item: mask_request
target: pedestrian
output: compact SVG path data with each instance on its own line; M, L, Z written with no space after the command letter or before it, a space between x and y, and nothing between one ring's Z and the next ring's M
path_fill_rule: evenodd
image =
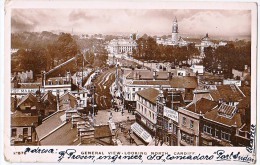
M121 114L122 112L122 117L124 115L124 111L122 109Z

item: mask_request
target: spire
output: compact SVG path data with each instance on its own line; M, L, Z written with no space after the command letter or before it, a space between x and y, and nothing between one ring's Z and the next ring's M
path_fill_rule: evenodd
M174 22L177 22L177 19L175 15Z

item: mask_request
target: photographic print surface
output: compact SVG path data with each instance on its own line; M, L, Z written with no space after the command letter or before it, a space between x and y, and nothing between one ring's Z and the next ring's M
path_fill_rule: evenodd
M256 119L256 10L254 4L249 3L242 7L240 3L228 4L224 9L220 4L192 3L195 5L169 2L152 4L133 2L123 3L120 7L113 2L105 4L90 2L80 3L71 7L65 2L64 7L48 8L48 3L43 3L40 9L38 3L18 8L15 3L9 5L6 17L9 24L6 36L9 46L6 50L10 65L6 66L10 89L5 92L7 102L5 139L9 161L15 162L20 161L68 162L137 163L156 161L161 163L202 162L210 163L219 161L243 163L254 163ZM46 155L51 156L50 160L43 159Z

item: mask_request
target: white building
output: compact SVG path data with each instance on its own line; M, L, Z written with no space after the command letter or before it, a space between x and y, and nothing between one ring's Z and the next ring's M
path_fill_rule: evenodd
M115 39L111 40L107 46L107 51L108 49L109 54L116 55L121 55L126 54L127 56L127 54L131 55L133 52L133 50L137 48L137 46L136 39L138 38L137 34L131 34L129 39Z
M192 64L191 69L193 72L194 73L203 74L204 72L204 66L202 65L193 65Z

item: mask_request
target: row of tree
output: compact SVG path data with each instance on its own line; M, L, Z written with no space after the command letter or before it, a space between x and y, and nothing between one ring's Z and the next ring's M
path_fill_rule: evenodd
M218 47L216 48L209 47L204 49L205 57L203 60L203 64L205 68L210 70L215 68L218 67L222 69L227 71L230 75L232 71L232 69L243 71L246 65L250 67L251 65L251 42L247 42L242 45L236 46L232 43L230 43L225 46Z
M157 44L155 39L151 37L144 38L142 37L137 40L137 49L133 51L133 57L137 59L145 61L150 60L161 61L165 61L173 63L177 63L176 64L180 62L189 60L191 57L199 55L199 51L195 46L195 44L190 44L187 46L181 46L183 47L176 46L172 46L168 45L166 46Z
M12 55L11 70L13 72L29 70L33 71L35 75L39 74L43 70L47 71L59 64L75 56L79 51L78 46L76 42L70 34L65 33L61 33L57 35L47 32L41 33L24 33L12 34L12 47L20 49L16 53ZM75 70L77 68L73 67L67 69L71 70ZM20 39L24 39L23 41Z
M107 57L107 53L104 47L103 41L98 40L94 38L88 39L81 39L68 33L60 33L59 35L49 32L36 33L32 32L26 32L22 33L18 33L12 34L11 39L12 48L20 49L16 53L12 55L11 68L11 72L18 72L28 70L32 70L34 73L34 75L41 73L43 70L47 71L75 56L83 50L88 48L88 50L85 54L85 58L91 66L96 66L100 67L106 64ZM65 70L75 72L77 68L77 61L66 66ZM62 73L56 73L59 74L64 74Z

